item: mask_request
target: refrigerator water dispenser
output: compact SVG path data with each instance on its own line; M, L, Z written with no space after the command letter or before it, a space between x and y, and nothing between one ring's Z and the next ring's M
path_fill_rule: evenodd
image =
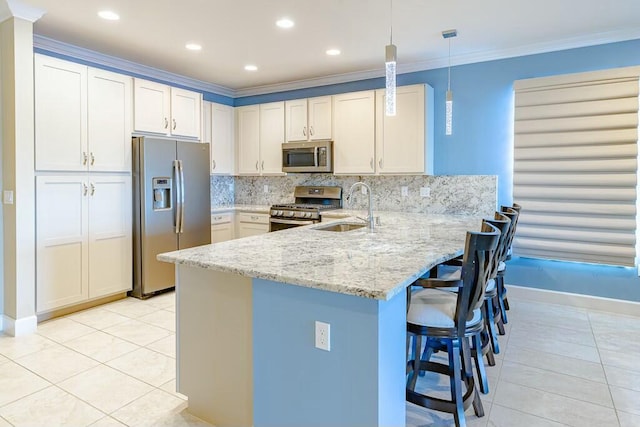
M165 177L155 177L152 179L153 195L153 211L171 209L172 207L171 203L172 197L172 179Z

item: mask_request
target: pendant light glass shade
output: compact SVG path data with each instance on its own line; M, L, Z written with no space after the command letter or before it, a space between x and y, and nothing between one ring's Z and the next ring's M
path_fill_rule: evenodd
M445 112L445 135L452 135L452 122L453 104L453 100L452 91L448 90L446 93Z
M385 46L385 77L386 81L385 88L385 114L388 116L396 116L396 46L392 44Z

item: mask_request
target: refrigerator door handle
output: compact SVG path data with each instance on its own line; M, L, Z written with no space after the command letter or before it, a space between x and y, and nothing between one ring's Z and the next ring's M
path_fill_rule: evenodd
M180 203L179 207L181 211L180 216L180 227L179 229L180 233L184 233L184 228L185 212L184 207L185 199L184 173L182 160L178 160L180 180L179 184L181 188L180 193Z
M181 196L182 186L180 181L181 177L180 172L180 160L173 160L173 167L176 196L175 217L175 233L178 234L180 233L181 225L182 218L181 217L182 212L181 205Z

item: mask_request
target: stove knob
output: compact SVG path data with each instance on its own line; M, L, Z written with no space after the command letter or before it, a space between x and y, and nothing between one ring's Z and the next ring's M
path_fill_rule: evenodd
M284 216L288 217L292 217L294 216L294 212L292 211L286 211L284 214Z
M306 212L305 215L306 218L310 218L312 217L312 213L310 212Z
M283 215L283 211L281 210L277 210L276 212L276 216L281 216Z

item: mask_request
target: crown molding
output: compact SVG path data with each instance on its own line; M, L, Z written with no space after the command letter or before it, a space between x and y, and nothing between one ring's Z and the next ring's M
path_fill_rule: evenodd
M451 56L451 65L456 66L531 55L624 41L640 39L640 28L594 34L587 36L576 37L557 41L531 44L512 48ZM259 95L349 82L374 78L384 77L384 68L379 69L348 73L281 83L244 88L235 91L237 97ZM397 63L397 74L403 74L447 67L450 61L446 57L410 63Z
M261 95L338 84L384 77L384 68L332 75L250 87L235 90L227 87L190 78L79 47L38 35L34 35L34 47L46 51L123 71L130 74L183 86L232 98ZM640 38L640 28L601 33L517 47L474 53L451 56L451 65L456 66L517 57L631 40ZM447 56L418 62L398 64L398 75L447 67L449 63ZM0 3L0 23L2 14L2 3ZM13 4L15 0L7 0Z
M226 87L190 78L123 59L103 54L98 52L83 48L38 35L34 35L34 48L60 55L84 61L101 66L116 69L135 76L161 81L202 91L230 97L235 97L236 91Z

